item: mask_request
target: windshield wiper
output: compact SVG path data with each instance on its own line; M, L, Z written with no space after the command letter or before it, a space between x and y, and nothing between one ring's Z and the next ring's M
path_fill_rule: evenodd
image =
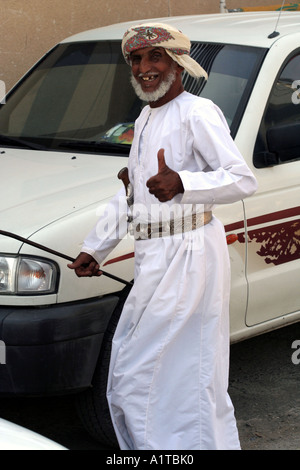
M113 143L105 141L80 141L66 141L59 144L60 147L67 148L82 150L91 150L105 152L110 152L112 151L123 154L129 154L130 148L130 144L123 144Z
M23 147L34 150L49 150L48 148L41 145L30 142L27 141L16 137L13 137L5 135L0 135L0 144L6 144L15 146L16 145L19 147Z

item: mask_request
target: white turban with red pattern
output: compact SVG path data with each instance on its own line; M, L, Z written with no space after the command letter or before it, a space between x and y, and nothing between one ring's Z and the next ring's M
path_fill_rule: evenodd
M122 52L127 63L130 64L130 54L136 50L148 47L161 47L165 49L167 54L182 67L192 76L196 78L204 77L207 80L207 73L195 60L190 57L190 53L191 43L188 37L178 30L170 25L159 23L148 23L130 27L125 33L122 42Z

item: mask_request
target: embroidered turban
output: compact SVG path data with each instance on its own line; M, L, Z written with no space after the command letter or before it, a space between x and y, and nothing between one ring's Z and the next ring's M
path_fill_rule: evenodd
M130 27L124 34L122 42L122 52L127 63L130 64L130 54L136 50L149 47L161 47L165 49L166 53L192 76L196 78L205 77L207 80L207 73L195 60L190 57L190 53L191 43L188 37L178 30L170 25L158 23L150 23Z

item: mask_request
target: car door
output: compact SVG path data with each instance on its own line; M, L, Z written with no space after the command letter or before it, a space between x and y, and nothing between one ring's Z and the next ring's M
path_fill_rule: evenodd
M256 325L263 322L300 311L300 192L299 188L300 170L300 48L288 56L281 69L274 83L260 126L253 157L254 165L262 176L259 197L255 199L256 208L255 212L259 216L248 219L246 235L248 242L247 279L249 284L249 292L246 322L248 326ZM250 202L246 201L246 209Z

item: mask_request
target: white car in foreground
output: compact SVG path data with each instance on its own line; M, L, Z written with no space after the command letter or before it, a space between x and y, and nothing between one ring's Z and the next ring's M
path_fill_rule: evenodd
M42 436L34 432L0 418L0 451L3 450L67 450L66 448L58 444L53 441Z
M121 183L117 177L119 170L126 165L136 119L143 105L136 96L129 82L130 69L122 57L120 44L123 34L132 23L123 23L80 33L63 41L41 59L13 89L0 109L0 172L1 179L0 230L23 236L25 242L0 234L0 337L3 353L2 364L0 356L0 395L47 395L79 392L79 410L84 422L92 435L104 442L113 443L114 437L106 404L105 388L111 340L122 306L130 287L106 276L95 279L78 279L60 256L29 245L28 241L41 244L76 258L85 237L110 199L119 190ZM216 207L214 212L224 224L232 266L231 311L231 340L238 341L298 321L300 317L299 277L300 269L300 12L283 12L277 25L278 12L206 15L156 19L176 26L192 39L192 55L208 71L208 82L196 81L185 75L183 79L186 90L213 100L223 111L239 149L258 180L259 190L252 197L234 204ZM132 281L134 251L131 237L126 237L108 257L101 268L127 281Z

